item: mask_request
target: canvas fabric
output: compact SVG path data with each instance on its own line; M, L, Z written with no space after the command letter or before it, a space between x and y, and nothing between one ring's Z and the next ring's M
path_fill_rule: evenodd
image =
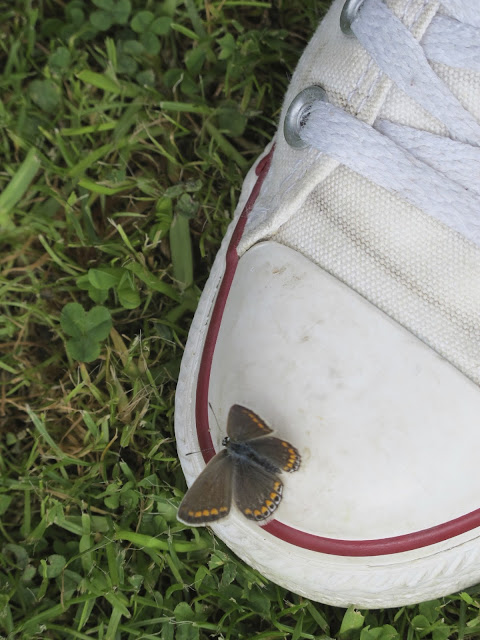
M478 384L480 380L480 248L464 236L314 149L291 149L279 133L271 169L249 219L239 249L240 255L259 240L269 238L295 249L344 282L413 333ZM342 2L335 2L301 58L286 97L280 123L281 132L286 110L293 99L302 89L313 84L321 85L326 91L330 102L370 124L382 119L446 136L445 127L396 87L382 72L354 37L347 38L338 27ZM431 67L476 119L480 121L480 74L436 63ZM419 41L424 36L433 17L447 12L440 2L428 0L387 0L387 5Z

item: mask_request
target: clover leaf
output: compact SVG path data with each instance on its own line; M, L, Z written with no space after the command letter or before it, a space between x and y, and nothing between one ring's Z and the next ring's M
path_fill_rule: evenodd
M90 21L93 26L100 31L107 31L114 24L118 24L123 25L127 23L131 8L130 0L93 0L94 4L100 9L92 13L90 17Z
M87 313L79 303L69 303L63 307L60 319L61 325L64 332L71 337L66 343L66 349L69 356L76 360L83 362L91 362L99 357L100 353L100 341L104 340L109 334L112 327L112 320L109 310L102 306L95 306Z
M135 32L139 34L139 38L147 53L151 55L157 55L160 50L160 41L158 36L164 36L169 32L172 22L171 18L167 17L155 17L153 13L147 10L143 10L138 12L131 21L131 27Z
M41 561L43 566L44 571L44 575L48 578L55 578L59 576L62 572L66 564L64 556L56 554L51 554L47 559L47 561L43 560Z
M33 80L28 87L28 94L34 103L42 110L48 113L52 113L59 108L61 101L61 96L59 87L50 79L44 80Z
M90 297L95 303L102 303L107 299L109 290L113 288L118 296L118 301L123 308L130 309L136 308L141 304L140 295L133 276L131 272L123 267L102 267L97 269L93 268L89 269L88 273L81 276L77 279L77 286L83 290L87 290Z

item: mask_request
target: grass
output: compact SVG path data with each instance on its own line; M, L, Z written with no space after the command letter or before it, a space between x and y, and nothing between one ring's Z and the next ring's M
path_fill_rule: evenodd
M480 593L478 589L414 607L381 611L347 611L310 602L275 585L241 562L206 529L191 530L176 521L176 509L185 489L173 436L173 406L176 380L189 325L208 271L233 212L244 175L273 134L288 79L327 3L311 0L300 3L249 1L231 2L88 0L4 0L1 13L0 187L0 389L0 637L10 639L139 639L192 640L212 638L366 640L480 638Z

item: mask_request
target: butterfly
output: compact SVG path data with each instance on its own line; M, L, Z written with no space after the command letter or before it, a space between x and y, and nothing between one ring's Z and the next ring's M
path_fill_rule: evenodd
M276 510L282 499L283 484L278 475L280 471L293 472L300 467L301 457L297 449L288 442L269 435L273 430L255 413L246 407L236 404L230 408L227 423L227 436L221 441L224 448L212 458L187 492L179 507L177 515L178 520L188 525L201 526L224 518L230 513L232 498L242 514L249 519L262 522Z

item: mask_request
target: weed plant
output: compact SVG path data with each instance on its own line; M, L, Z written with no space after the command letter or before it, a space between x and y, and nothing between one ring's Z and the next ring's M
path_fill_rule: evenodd
M239 560L205 528L192 530L176 521L176 509L185 489L173 435L173 403L179 365L193 312L214 257L233 213L244 175L273 134L289 76L327 5L321 1L193 0L0 0L0 147L2 161L0 171L0 637L9 639L146 640L266 639L412 640L480 637L479 589L413 607L381 611L343 610L308 601L273 584Z

